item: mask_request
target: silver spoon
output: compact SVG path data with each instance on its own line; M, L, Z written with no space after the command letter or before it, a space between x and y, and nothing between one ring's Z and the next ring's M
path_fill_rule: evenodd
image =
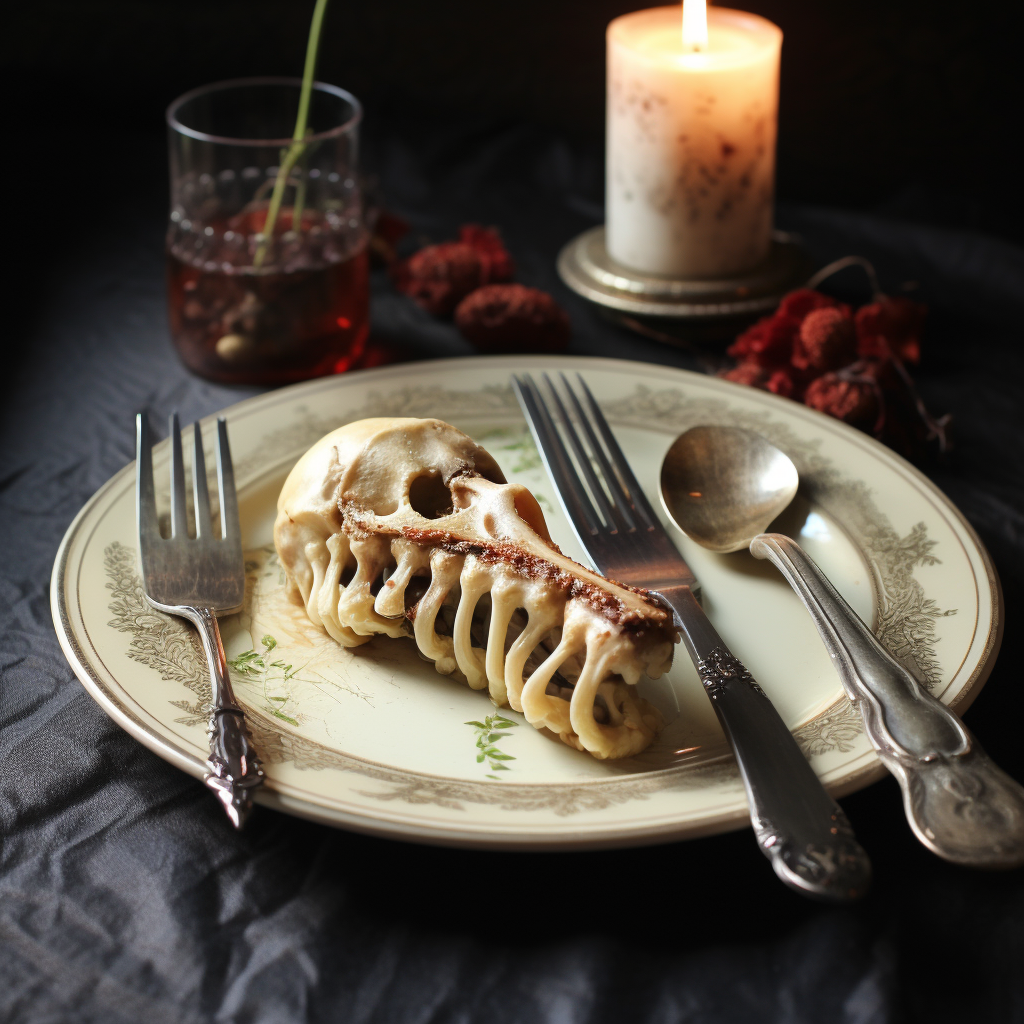
M799 545L785 535L762 532L790 503L798 490L797 468L784 453L753 431L724 426L698 426L681 435L670 448L662 465L661 490L668 514L691 540L718 553L734 552L748 546L754 557L773 561L809 611L839 673L848 697L861 711L866 731L881 760L901 785L908 822L923 845L951 862L990 868L1006 868L1024 865L1024 789L990 760L957 716L929 693L885 649Z

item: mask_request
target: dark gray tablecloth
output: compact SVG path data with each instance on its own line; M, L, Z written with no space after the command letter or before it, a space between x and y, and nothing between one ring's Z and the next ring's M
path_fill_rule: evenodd
M42 239L37 257L13 277L0 453L3 552L0 563L0 1020L14 1022L344 1021L455 1024L459 1022L844 1022L864 1024L906 1020L1024 1021L1024 872L991 875L950 867L922 850L905 826L897 786L889 779L843 801L877 869L874 891L858 906L836 909L807 902L780 887L747 831L650 849L566 855L520 855L435 849L348 834L260 809L243 834L233 834L203 786L158 759L114 725L86 694L61 654L49 614L48 581L58 542L75 513L99 486L133 457L133 413L143 408L160 423L174 407L189 421L251 394L189 377L170 350L164 315L162 145L140 138L90 182L96 203L69 233L59 208L24 218ZM1004 241L822 209L780 209L780 224L802 232L819 263L852 252L872 258L888 288L913 278L932 309L920 382L930 406L955 417L956 448L927 470L979 530L1003 577L1007 628L999 663L967 719L996 760L1024 778L1021 616L1024 527L1021 318L1024 314L1024 253ZM559 245L599 217L600 165L563 142L528 130L427 133L412 129L378 139L372 155L390 205L425 233L444 238L464 219L502 225L525 282L552 289L573 317L573 351L693 366L689 355L625 334L560 288L552 264ZM453 331L418 313L376 282L375 331L420 358L470 352Z

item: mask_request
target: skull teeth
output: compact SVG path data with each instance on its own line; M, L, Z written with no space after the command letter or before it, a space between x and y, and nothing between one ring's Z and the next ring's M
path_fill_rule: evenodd
M601 757L629 757L647 746L660 724L657 712L620 680L628 668L630 638L613 631L583 603L530 579L518 579L499 564L382 534L347 541L344 531L329 538L327 566L316 594L318 616L331 635L342 640L350 630L358 642L380 632L392 636L412 635L421 653L444 675L460 674L473 689L486 689L496 706L510 705L538 728L547 727L567 743ZM484 647L474 645L474 635L485 638ZM482 617L478 609L489 602L489 611ZM374 594L373 581L381 581Z

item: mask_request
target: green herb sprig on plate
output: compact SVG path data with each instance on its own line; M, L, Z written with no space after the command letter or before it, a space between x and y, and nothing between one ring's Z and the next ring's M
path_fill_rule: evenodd
M479 764L486 762L492 773L499 771L508 771L510 767L502 762L517 760L514 756L501 752L496 745L498 741L508 738L508 734L501 731L516 727L517 723L498 714L494 714L481 721L469 721L463 724L472 726L477 734L476 746L478 750L476 760ZM498 780L497 776L489 773L486 777Z

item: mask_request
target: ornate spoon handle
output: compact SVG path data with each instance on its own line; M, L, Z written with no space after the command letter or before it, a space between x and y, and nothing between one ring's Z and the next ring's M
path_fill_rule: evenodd
M889 654L806 553L790 538L777 534L762 534L751 541L750 550L755 557L769 559L778 567L806 606L835 664L850 700L860 708L868 737L885 765L900 782L908 821L921 842L937 854L953 862L991 868L1007 868L1024 864L1024 789L990 760L956 715L927 692L912 675Z
M225 655L216 616L210 609L201 607L183 607L178 611L193 623L199 631L210 669L212 688L212 710L208 728L210 751L204 781L217 797L236 828L241 828L252 811L254 790L263 783L265 777L260 759L252 743L242 710L235 700L229 678Z
M685 644L734 753L747 794L752 826L762 852L769 858L778 876L790 887L810 896L844 902L862 896L870 884L871 868L867 854L858 843L844 813L826 791L772 703L742 663L727 648L688 587L668 587L657 592L673 610Z

